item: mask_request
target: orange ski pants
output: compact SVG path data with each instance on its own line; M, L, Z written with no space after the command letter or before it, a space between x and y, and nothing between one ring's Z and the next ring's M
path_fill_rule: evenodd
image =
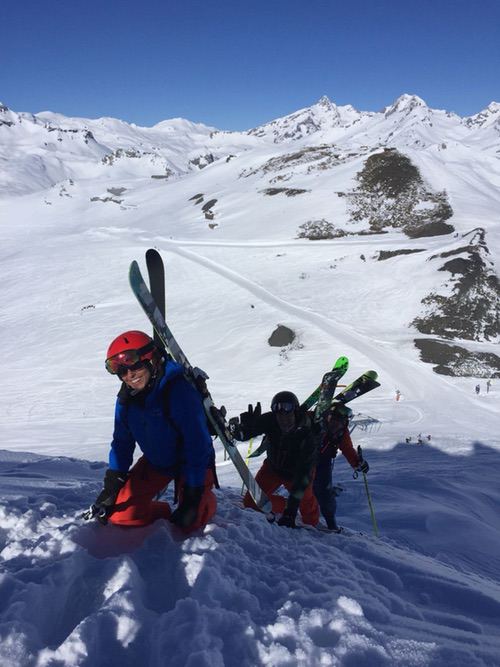
M285 479L273 470L266 459L260 469L257 473L255 479L264 492L268 495L272 505L273 512L277 514L282 514L285 509L287 501L285 497L273 494L280 486L284 486L290 492L292 485L291 480ZM319 522L320 512L319 506L313 491L312 481L306 489L299 506L299 510L303 521L306 524L315 526ZM249 508L258 509L256 505L248 492L244 496L243 502L244 506Z
M153 467L145 458L141 457L131 469L127 481L118 494L115 503L115 509L108 521L114 524L124 526L145 526L160 518L169 519L172 513L169 504L164 501L154 501L153 497L167 487L174 477L162 473ZM194 523L185 530L191 532L205 526L215 514L217 503L216 498L212 490L214 483L214 475L212 470L208 469L206 475L203 494L200 503L197 517ZM179 492L179 502L182 501L184 483L181 478Z

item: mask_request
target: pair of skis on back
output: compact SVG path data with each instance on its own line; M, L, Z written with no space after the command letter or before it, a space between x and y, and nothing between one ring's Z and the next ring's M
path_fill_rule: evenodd
M149 249L146 254L146 260L151 290L147 286L142 276L138 263L134 260L131 264L129 272L129 282L133 292L153 327L155 342L166 350L173 360L182 365L187 379L201 393L204 408L207 418L238 472L244 484L257 506L265 513L271 515L272 509L270 500L258 484L237 448L237 443L231 432L223 411L216 407L206 384L207 375L191 365L178 343L165 320L165 276L162 258L155 249ZM325 375L321 383L301 405L306 409L311 409L315 406L315 419L321 419L322 414L333 407L343 405L379 386L376 371L368 371L355 380L338 394L334 395L337 383L347 370L349 361L346 357L340 357L330 372Z

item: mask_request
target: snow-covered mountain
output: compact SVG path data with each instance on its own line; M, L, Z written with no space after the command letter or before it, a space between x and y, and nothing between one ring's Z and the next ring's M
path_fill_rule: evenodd
M173 119L161 122L150 128L138 127L113 118L88 119L70 118L51 112L44 112L37 114L17 113L0 104L0 126L2 133L0 141L0 158L5 165L0 182L0 193L21 194L44 189L64 180L106 179L110 177L134 178L147 177L162 179L179 177L223 157L227 157L225 143L229 148L232 143L214 140L215 129L183 119ZM251 145L252 141L242 142L242 146Z
M325 96L312 106L244 133L220 131L179 118L146 129L107 117L96 120L66 117L53 113L16 113L0 105L0 189L6 201L13 196L34 193L51 207L60 198L74 198L134 211L135 226L146 215L145 229L158 228L157 204L168 214L161 228L168 237L206 239L246 239L343 238L371 235L372 257L390 258L417 250L432 253L402 260L409 272L415 264L422 265L430 283L405 326L415 326L422 333L456 341L495 342L500 334L498 311L499 286L494 262L500 246L498 217L500 160L499 103L492 102L483 112L467 118L431 108L416 95L403 95L379 113L357 111L352 106L337 106ZM418 340L417 345L440 372L486 376L500 374L500 362L490 349L470 351L459 344L461 362L445 364L433 341ZM442 278L445 269L430 258L437 255L458 254L460 248L470 256L452 263L451 279ZM481 235L482 256L464 245L461 238L477 229ZM477 325L472 327L461 314L452 325L453 311L471 314ZM393 231L382 243L392 249L383 249L380 234ZM405 237L427 241L409 245ZM148 204L141 198L147 192Z
M469 118L430 108L418 96L404 95L380 112L365 112L321 98L318 103L245 132L228 132L176 118L145 129L116 119L68 118L53 112L31 114L0 107L0 283L2 287L0 341L4 356L4 380L0 385L1 423L0 486L0 663L8 667L135 664L139 658L153 667L171 665L382 665L402 667L446 667L465 664L497 667L500 598L498 568L498 430L499 360L500 144L498 102ZM382 536L379 541L366 535L371 529L362 483L353 481L344 462L335 465L346 494L338 500L342 522L366 534L349 538L286 532L237 507L241 483L217 445L220 512L205 533L181 542L164 522L133 534L82 525L79 516L99 489L111 433L116 383L102 368L107 345L121 330L150 328L127 285L127 266L154 245L167 262L167 318L189 358L209 373L212 395L232 415L286 387L305 398L339 354L350 356L349 381L368 368L377 369L382 387L353 403L360 425L353 434L372 464L369 477ZM271 346L274 331L291 330L289 342ZM53 606L56 620L37 612Z
M141 127L111 118L90 119L65 117L53 112L17 113L0 104L0 155L4 166L0 192L7 194L24 193L44 188L66 178L107 177L110 171L124 176L182 177L192 170L242 151L273 149L267 144L313 145L332 144L345 150L374 149L385 147L423 149L457 143L497 157L500 152L500 103L493 102L478 114L465 118L446 111L430 109L422 99L414 95L403 95L379 113L358 111L350 105L338 106L324 96L316 104L246 132L222 132L212 127L178 118L161 122L152 127Z

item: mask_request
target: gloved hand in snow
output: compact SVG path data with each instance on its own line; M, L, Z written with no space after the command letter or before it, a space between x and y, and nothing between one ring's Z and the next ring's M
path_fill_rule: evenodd
M109 514L110 514L115 503L117 495L128 479L128 473L116 470L108 469L105 474L103 484L103 488L96 499L87 512L84 513L83 518L87 520L95 518L104 525L107 523Z
M187 528L193 524L197 517L200 503L202 495L203 495L204 487L196 487L184 486L182 493L182 499L179 505L170 517L170 521L181 528Z

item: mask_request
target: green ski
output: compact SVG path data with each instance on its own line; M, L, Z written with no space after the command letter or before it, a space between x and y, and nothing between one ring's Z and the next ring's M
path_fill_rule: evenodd
M348 371L349 362L348 358L344 356L340 356L336 361L331 371L324 376L322 382L309 396L302 404L301 407L308 410L314 407L314 406L318 401L326 377L331 374L330 382L333 382L336 376L335 385L332 391L332 395L335 390L336 382Z
M380 382L377 382L378 375L376 371L368 370L346 387L332 399L331 404L333 406L347 403L372 390L380 386Z

